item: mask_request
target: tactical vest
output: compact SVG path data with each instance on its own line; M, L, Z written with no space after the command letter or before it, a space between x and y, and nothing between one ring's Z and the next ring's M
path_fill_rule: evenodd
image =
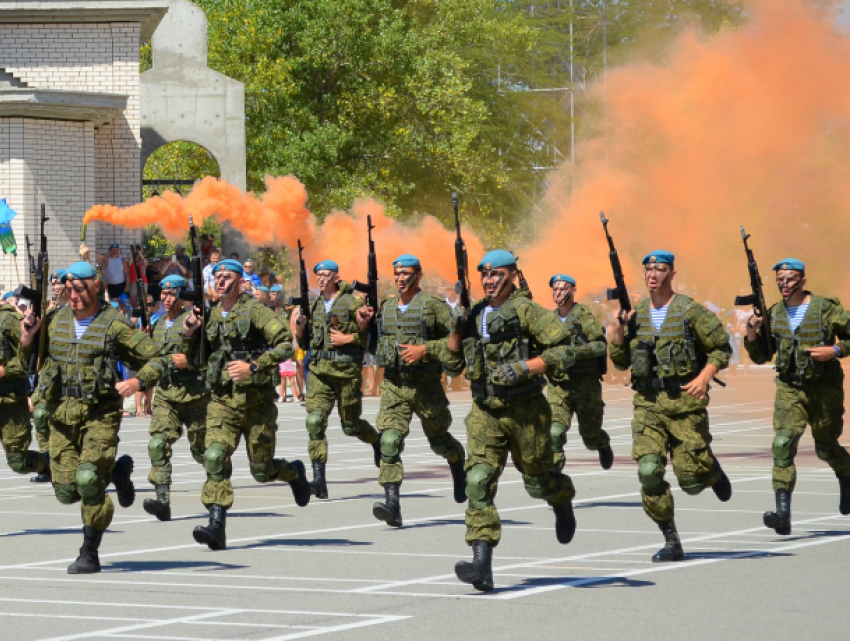
M167 316L160 317L152 326L151 337L160 355L173 355L181 352L180 344L184 319L192 312L186 311L178 316L174 321L170 329L166 326ZM186 369L182 370L176 367L171 359L167 359L165 372L158 385L159 387L166 388L173 386L185 386L199 380L199 372L190 366Z
M227 363L234 361L253 361L268 350L268 346L261 331L253 327L251 321L251 309L260 303L246 296L238 302L225 318L218 317L210 320L207 326L207 336L212 349L208 364L207 377L207 388L218 389L222 386L232 383L238 387L272 384L271 372L259 371L239 381L232 382L227 373Z
M51 326L48 353L48 361L42 371L39 382L39 389L45 390L45 399L56 401L66 397L77 398L83 403L90 404L104 398L116 399L120 398L114 386L120 379L117 367L119 359L115 347L115 337L108 334L111 326L117 322L130 326L128 321L113 307L107 305L102 307L80 338L76 337L72 309L67 306L57 311Z
M386 375L397 373L411 373L438 372L442 370L442 366L438 359L427 355L414 364L407 364L400 356L398 348L399 344L424 345L429 339L428 327L425 318L425 309L428 298L427 294L420 292L412 300L404 314L398 307L399 296L393 297L384 303L378 329L379 337L377 351L378 364L386 369Z
M14 357L14 353L11 347L10 331L6 324L10 322L16 322L14 310L10 307L6 305L0 308L0 340L3 344L0 344L0 364L5 365Z
M775 305L771 317L771 330L776 343L776 355L775 366L781 376L788 378L790 382L797 383L812 381L828 371L841 368L836 358L825 362L814 361L805 350L811 348L834 344L834 338L829 336L829 329L823 325L823 308L825 300L822 296L811 295L809 305L800 325L793 332L786 306L782 303Z
M696 376L705 365L706 357L698 353L694 334L685 314L693 300L683 294L675 294L668 306L666 318L660 329L656 330L652 322L649 299L638 303L636 316L637 336L637 344L631 348L632 358L631 369L633 386L637 389L644 389L648 388L670 390L676 389Z
M586 335L578 317L579 315L580 305L576 303L570 311L567 316L562 322L566 325L569 336L567 344L573 347L579 347L590 343ZM588 375L603 376L607 371L607 354L596 358L578 361L569 369L568 373L570 376L577 375ZM558 310L555 310L554 314L558 315Z
M533 352L527 328L523 327L518 311L519 306L531 302L524 298L509 298L499 309L490 312L486 322L488 337L483 337L481 323L485 308L481 308L481 316L475 316L474 341L464 341L465 358L467 363L467 371L473 397L480 399L492 396L504 399L527 394L542 389L545 384L545 378L541 375L531 375L527 381L515 386L504 386L496 374L500 365L529 360L537 355Z
M8 306L3 306L0 310L0 363L4 366L17 355L12 346L12 337L9 325L18 325L22 317L15 310ZM15 394L21 396L29 396L31 392L29 378L25 376L13 377L7 373L0 381L0 397ZM21 365L26 368L29 364L22 361ZM16 353L20 356L20 344Z
M330 329L336 329L344 333L356 333L360 330L356 325L356 320L349 310L349 306L353 296L345 290L335 298L328 313L325 313L324 299L320 297L314 301L311 312L312 323L311 350L311 360L333 360L341 362L352 362L361 363L364 351L362 347L350 344L339 347L333 345L330 338Z

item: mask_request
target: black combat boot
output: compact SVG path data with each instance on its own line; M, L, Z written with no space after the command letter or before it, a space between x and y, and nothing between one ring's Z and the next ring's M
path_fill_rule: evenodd
M38 473L30 479L30 482L41 483L48 483L52 482L52 475L50 465L50 458L49 453L43 453L46 463L44 470Z
M763 521L766 527L774 529L778 535L791 535L791 515L790 511L791 497L791 493L786 489L783 488L776 491L776 511L766 511L763 516Z
M658 523L659 528L665 537L665 546L658 551L652 558L652 562L659 563L684 560L684 554L676 527L675 523L672 519L671 521Z
M402 516L400 508L399 488L399 484L387 484L384 486L386 499L385 503L377 502L373 504L373 515L379 520L385 521L389 526L398 528L402 526Z
M310 490L313 495L320 499L328 499L328 492L325 473L326 464L321 462L313 461L312 464L313 476L313 480L310 484Z
M380 469L381 461L381 455L380 438L378 440L372 443L373 450L374 454L374 461L376 468Z
M76 561L69 566L67 570L68 574L91 574L101 572L101 567L98 554L98 550L102 540L103 532L88 526L83 527L84 540L83 545L80 549L80 553Z
M471 562L463 561L456 563L455 568L456 575L461 582L472 584L475 589L484 592L491 592L494 588L492 569L492 553L493 547L490 542L482 540L472 541L473 558Z
M115 487L119 504L122 507L126 508L133 505L135 498L135 488L131 476L134 469L134 460L128 455L122 455L116 462L112 472L112 482Z
M843 476L837 476L840 488L840 497L839 510L842 515L846 515L850 514L850 474Z
M556 518L556 522L555 526L557 539L560 544L569 544L573 539L576 529L576 521L571 502L563 507L553 507Z
M193 531L193 535L196 541L201 544L206 544L212 550L221 550L226 549L226 510L221 506L213 504L209 508L210 518L208 526L197 526Z
M614 462L614 454L610 444L610 442L602 447L598 451L598 455L601 467L606 470L610 469Z
M713 491L719 500L723 502L729 501L732 495L732 487L729 478L720 466L719 461L715 458L715 465L721 476L712 486Z
M309 504L311 496L312 487L306 476L306 472L303 463L299 460L294 460L291 463L296 470L298 475L294 480L288 482L291 488L295 502L298 506L303 507ZM327 494L325 490L325 498L327 498Z
M155 516L160 521L171 521L170 498L170 490L169 486L162 484L155 485L156 495L156 499L145 499L143 503L143 508L147 513Z
M462 459L450 464L450 468L453 481L453 486L454 500L458 503L462 503L467 500L466 487L466 474L464 470L464 462Z

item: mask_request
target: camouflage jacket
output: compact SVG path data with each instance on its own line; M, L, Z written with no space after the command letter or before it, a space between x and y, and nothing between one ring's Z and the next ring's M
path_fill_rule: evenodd
M0 309L0 362L5 370L5 374L0 380L0 403L14 403L29 396L26 391L29 387L29 360L32 350L32 346L22 347L20 343L21 334L20 325L23 317L12 305L3 305Z
M152 326L151 337L158 349L159 357L164 373L160 380L156 393L161 400L178 403L193 401L207 394L205 382L205 368L195 364L194 359L187 357L188 367L182 371L173 364L173 355L192 353L192 339L184 339L182 335L183 321L192 312L186 311L176 317L171 327L167 327L168 316L161 316Z
M595 317L588 307L577 302L565 318L561 318L558 309L553 311L554 316L562 325L564 336L560 344L570 346L575 356L575 364L562 373L555 373L547 375L551 383L563 384L578 377L588 376L599 378L605 369L605 359L607 359L607 340L603 326Z

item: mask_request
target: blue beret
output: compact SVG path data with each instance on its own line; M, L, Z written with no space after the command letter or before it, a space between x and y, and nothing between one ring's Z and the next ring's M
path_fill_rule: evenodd
M549 286L552 287L555 282L566 282L574 286L576 285L574 278L569 275L563 274L556 274L551 277L549 282Z
M805 266L803 262L797 259L793 258L786 258L774 265L772 269L775 271L782 270L793 270L803 272L805 271Z
M110 304L113 308L118 309L119 309L119 303L116 301L110 301Z
M339 272L339 267L337 263L331 260L323 260L315 265L313 270L315 274L320 270L327 270L335 272Z
M270 291L273 292L278 292L283 291L283 289L281 285L277 284L271 286Z
M65 276L67 270L61 269L55 271L51 273L50 279L56 279L62 282Z
M223 259L213 267L212 272L216 273L223 270L231 271L243 276L244 272L242 264L238 261L233 259Z
M2 300L7 300L10 298L16 297L13 291L9 291L2 295Z
M94 266L86 262L76 262L68 267L63 277L63 281L78 279L88 279L97 277L97 272Z
M258 290L258 291L267 293L269 292L269 288L265 286L261 285L259 286L255 286L254 289Z
M657 264L665 264L674 265L675 256L670 252L662 250L658 250L649 254L642 259L642 264L645 265L650 263Z
M515 266L517 261L516 257L511 252L504 250L494 250L486 253L478 265L477 270L481 271L503 267Z
M112 249L120 249L120 245L116 243L112 243L109 247L110 251Z
M160 285L162 289L175 289L184 288L188 285L186 279L180 276L176 275L170 275L160 281Z
M395 259L393 262L393 267L397 268L406 267L414 267L421 268L421 265L419 259L412 255L408 254L403 254Z

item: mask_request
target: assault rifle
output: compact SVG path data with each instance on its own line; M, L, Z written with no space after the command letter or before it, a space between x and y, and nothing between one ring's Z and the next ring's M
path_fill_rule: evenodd
M458 201L458 195L455 191L452 195L456 231L455 252L457 275L458 279L456 283L455 288L460 306L465 310L470 310L471 306L471 301L470 292L471 288L469 274L467 249L461 234L461 228L459 220Z
M198 234L191 215L189 215L189 228L190 242L192 249L192 257L191 264L193 292L182 290L178 299L193 303L201 318L201 326L196 331L198 338L196 360L197 364L205 364L207 358L206 349L205 330L210 316L205 303L203 276L202 254Z
M376 316L379 310L378 289L378 278L377 261L374 241L372 237L372 231L375 227L372 223L370 215L367 215L367 222L368 244L369 249L368 258L368 264L367 283L361 283L355 280L352 285L355 290L366 294L367 305L373 309ZM378 328L377 323L374 318L369 327L369 332L366 345L366 350L373 354L376 352L378 339Z
M750 281L751 294L743 296L736 296L734 304L738 306L753 305L755 314L767 322L767 306L759 270L752 251L748 246L748 240L751 235L746 233L742 225L741 232L747 258ZM768 327L764 326L759 335L758 341L763 355L768 359L774 350L773 339Z
M137 268L136 277L137 275L136 285L137 283L138 296L137 300L139 304L138 308L132 310L133 317L139 318L142 330L147 332L150 328L150 314L147 302L147 293L142 273ZM135 248L133 244L130 245L130 255L135 269L136 268L135 253Z
M31 288L21 284L13 291L16 297L23 298L30 301L34 316L44 321L44 314L47 309L49 293L49 259L47 249L47 238L45 234L45 222L50 219L46 216L46 206L42 203L40 217L40 246L37 259L33 261L30 242L28 236L25 236L29 261L30 260ZM37 376L44 360L46 344L46 334L47 324L42 322L36 341L37 346L33 350L29 365L30 374Z
M625 281L619 257L612 238L607 229L608 219L605 217L604 212L600 212L600 217L609 247L609 258L614 276L615 288L608 288L606 294L607 300L616 300L619 302L621 309L627 313L631 312L632 307ZM628 326L631 336L636 335L636 324L634 318L629 321Z
M308 275L303 254L304 248L299 237L297 242L299 266L299 297L290 297L289 304L299 306L301 316L305 319L306 323L304 326L305 338L309 344L310 321L311 313L310 308Z

